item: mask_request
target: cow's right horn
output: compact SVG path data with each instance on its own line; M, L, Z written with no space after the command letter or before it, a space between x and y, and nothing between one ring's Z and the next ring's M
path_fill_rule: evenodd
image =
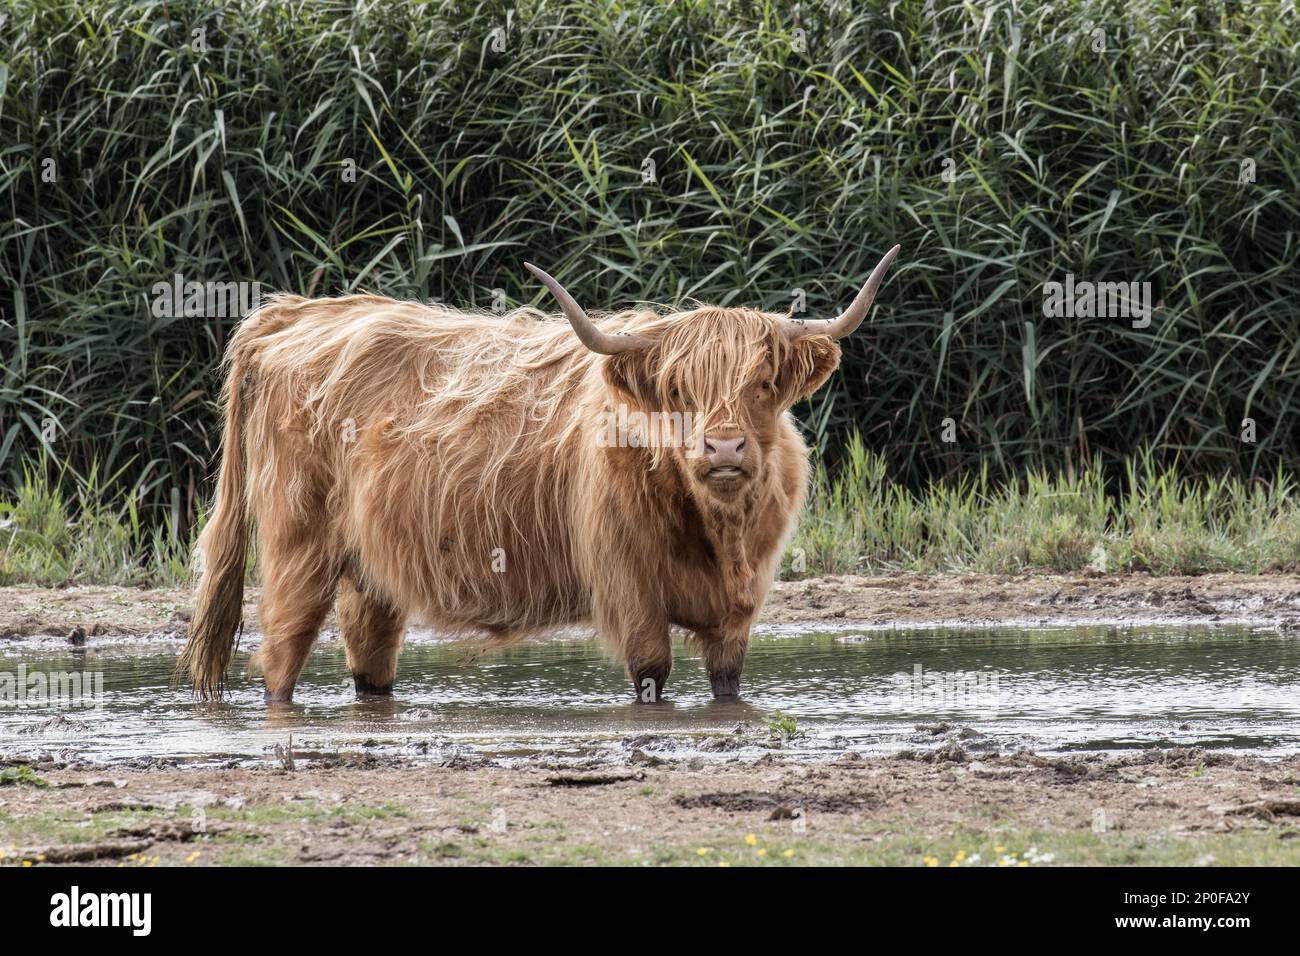
M599 329L558 281L541 269L525 261L524 266L546 286L558 302L578 337L588 349L599 354L612 355L631 350L646 348L654 343L650 338L634 333L609 334Z

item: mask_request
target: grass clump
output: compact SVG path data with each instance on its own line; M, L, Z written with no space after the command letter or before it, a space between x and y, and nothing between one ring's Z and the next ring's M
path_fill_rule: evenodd
M769 738L783 743L801 735L796 718L791 715L783 713L778 709L766 719Z
M136 490L119 493L116 498L99 484L95 467L84 482L62 475L63 480L47 478L44 467L24 467L22 480L11 497L0 499L0 585L27 584L54 586L73 583L123 585L180 586L190 578L190 556L201 524L179 533L175 517L151 525L143 522ZM70 485L74 488L69 496L63 490Z
M8 767L0 768L0 786L23 785L38 787L48 787L50 784L29 767L25 765L17 765Z

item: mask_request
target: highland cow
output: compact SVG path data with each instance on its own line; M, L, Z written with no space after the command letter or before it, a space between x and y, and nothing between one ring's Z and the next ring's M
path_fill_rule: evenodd
M260 665L267 701L288 701L319 629L333 606L358 694L391 694L404 629L410 620L502 645L550 628L589 620L624 663L638 701L660 701L672 665L671 628L685 628L701 656L716 697L737 695L750 632L806 497L808 453L788 409L821 387L841 360L838 342L862 322L899 247L888 251L847 310L834 320L808 321L742 308L703 307L667 315L631 310L593 321L552 276L526 264L558 301L568 324L525 308L500 317L364 295L317 299L276 295L240 325L227 348L223 447L214 510L198 544L204 566L183 664L202 696L220 695L241 618L246 558L255 528L262 581ZM677 441L601 440L614 407L692 422Z

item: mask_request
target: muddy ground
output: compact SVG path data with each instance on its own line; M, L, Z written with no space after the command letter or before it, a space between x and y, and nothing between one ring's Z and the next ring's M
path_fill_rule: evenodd
M767 625L867 623L874 626L1107 623L1166 623L1192 621L1263 624L1300 629L1300 575L1284 574L1257 576L1234 574L1156 577L1144 575L927 575L909 573L877 576L833 576L775 584L759 621ZM67 636L80 628L86 635L183 635L193 601L191 591L77 586L64 588L0 587L0 640L36 635ZM246 621L255 622L256 588L246 591Z
M1120 757L1045 758L1029 754L977 759L951 752L932 758L847 759L816 765L787 763L775 756L753 764L622 767L576 773L555 770L401 766L126 770L9 769L0 797L0 865L192 866L230 864L627 864L752 865L855 864L999 866L1093 864L1300 864L1300 757L1277 762L1190 750L1173 750Z
M667 762L634 751L631 761L574 772L538 765L505 769L484 763L412 766L360 754L320 763L269 755L260 767L182 767L162 760L142 767L87 767L53 761L0 764L0 866L75 863L114 866L249 864L582 864L796 865L817 863L985 866L1087 864L1300 864L1300 754L1280 761L1183 749L1059 758L1027 754L988 756L966 749L959 728L943 746L913 754L809 764L775 752L755 762ZM859 622L874 625L1234 622L1300 628L1300 576L1110 577L899 574L778 583L762 617L764 624L810 626ZM0 588L0 639L39 635L183 635L190 604L189 592L103 588L42 589Z

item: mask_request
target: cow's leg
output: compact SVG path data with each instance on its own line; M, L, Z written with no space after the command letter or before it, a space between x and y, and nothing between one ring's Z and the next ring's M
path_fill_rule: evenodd
M646 586L657 578L651 570L636 563L634 555L617 536L602 532L590 560L593 579L591 613L598 632L624 662L637 702L650 704L662 701L672 665L672 652L668 617L660 590Z
M747 628L737 632L727 632L716 630L697 631L695 635L702 654L703 661L715 698L730 698L738 696L740 691L740 680L749 641L749 632Z
M665 639L662 646L656 641L638 641L636 648L629 653L628 662L628 675L632 680L632 691L640 704L656 704L663 699L663 693L668 684L668 676L672 671L672 644Z
M255 660L263 672L266 702L291 702L296 682L330 606L330 596L321 593L322 585L318 582L297 583L269 578L263 588L260 612L264 638Z
M405 628L405 615L395 609L385 600L368 591L360 590L351 578L346 578L340 583L337 607L339 623L349 669L353 676L357 694L387 695L392 693L397 661Z
M627 672L632 681L637 701L641 703L657 703L661 701L672 666L671 643L666 627L662 635L639 635L630 642L627 651Z
M633 595L620 594L618 600L610 600L596 594L593 604L594 619L602 636L617 649L625 662L627 674L632 682L637 701L641 703L657 703L661 701L672 666L672 653L668 622L662 612L646 607L638 607Z
M296 533L286 534L287 529L282 525L268 529L273 540L265 541L262 551L263 586L259 614L264 637L254 662L263 671L266 702L287 702L292 700L294 687L320 628L333 602L339 572L332 564L322 559L323 542L318 535L299 526Z

